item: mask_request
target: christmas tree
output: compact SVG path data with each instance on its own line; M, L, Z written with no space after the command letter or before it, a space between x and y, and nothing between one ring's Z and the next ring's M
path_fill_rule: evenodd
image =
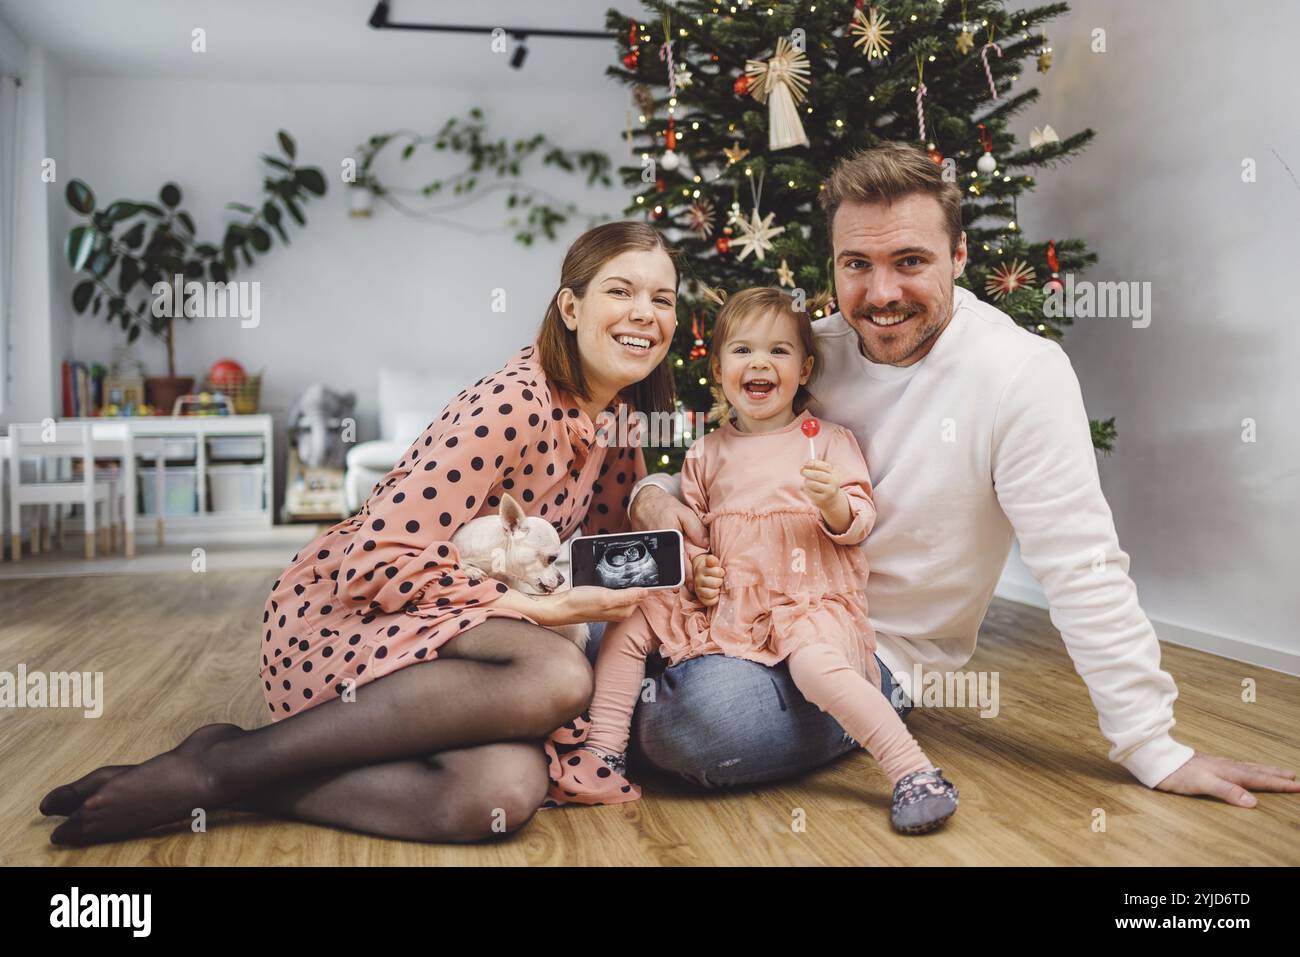
M685 253L678 331L671 354L681 408L699 432L697 413L712 406L706 345L719 301L714 293L764 284L802 290L813 319L835 312L831 249L817 198L821 184L839 159L887 140L917 142L967 193L963 213L970 260L960 282L1037 334L1059 339L1070 318L1045 315L1044 300L1058 275L1077 272L1097 259L1080 239L1028 239L1018 226L1017 197L1034 187L1033 171L1081 152L1094 134L1088 129L1062 137L1045 124L1025 149L1008 130L1009 121L1037 101L1039 92L1021 78L1025 66L1046 74L1053 55L1044 24L1069 9L1064 3L1011 12L998 0L886 0L872 6L848 0L649 3L655 20L632 20L610 9L606 23L619 37L620 64L607 72L631 87L633 105L626 139L635 160L618 170L634 194L625 214L648 219ZM1095 447L1109 452L1114 436L1114 421L1092 422ZM660 450L658 466L679 468L683 449Z

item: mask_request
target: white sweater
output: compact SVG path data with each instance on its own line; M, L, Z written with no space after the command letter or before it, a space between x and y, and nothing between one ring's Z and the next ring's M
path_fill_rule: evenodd
M1067 356L1057 344L1021 328L1004 313L957 286L952 320L923 360L907 368L876 364L861 355L857 334L838 313L813 323L820 358L810 385L813 414L852 429L865 455L874 487L878 518L864 545L871 567L867 598L881 658L910 696L914 665L925 673L959 671L974 654L978 631L1015 537L1024 561L1046 592L1052 619L1098 713L1101 732L1112 745L1109 756L1151 788L1191 758L1194 751L1170 737L1177 686L1160 665L1160 647L1128 576L1129 556L1119 548L1112 515L1100 488L1094 448L1078 382ZM658 472L637 485L652 483L680 496L680 478Z

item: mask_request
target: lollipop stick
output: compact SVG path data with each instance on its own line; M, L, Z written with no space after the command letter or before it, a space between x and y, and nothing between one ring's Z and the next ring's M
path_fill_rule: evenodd
M820 427L819 422L814 418L810 417L804 420L800 427L801 430L809 440L810 455L812 459L816 460L816 452L814 442L814 437L818 434Z

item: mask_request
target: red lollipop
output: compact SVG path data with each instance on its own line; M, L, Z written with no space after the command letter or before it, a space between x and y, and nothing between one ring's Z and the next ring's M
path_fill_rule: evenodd
M819 433L820 427L819 423L816 418L810 417L801 423L800 429L809 440L810 456L812 459L816 459L815 445L812 439Z

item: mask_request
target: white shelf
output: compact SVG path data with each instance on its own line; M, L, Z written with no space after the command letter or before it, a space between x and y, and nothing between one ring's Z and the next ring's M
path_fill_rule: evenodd
M197 472L197 492L198 512L178 515L163 515L167 540L183 541L192 537L208 539L226 532L265 528L273 525L274 507L273 499L274 477L273 419L269 414L252 415L205 416L90 417L63 419L59 422L85 422L94 425L109 423L115 430L125 423L134 438L158 438L182 436L195 438L195 459L182 464L178 462L169 468L195 468ZM258 510L230 512L208 512L207 468L235 464L256 464L262 467L263 507ZM211 436L237 436L261 437L262 457L256 460L209 460L206 440ZM155 516L137 512L137 539L144 541L155 540ZM156 464L151 459L146 467Z

